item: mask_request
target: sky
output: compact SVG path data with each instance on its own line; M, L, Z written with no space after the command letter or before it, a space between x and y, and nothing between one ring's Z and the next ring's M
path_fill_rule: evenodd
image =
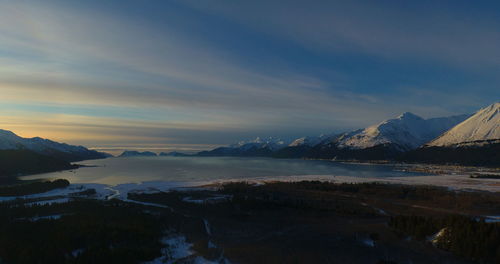
M10 130L24 137L37 136L103 150L134 149L196 151L255 137L275 136L289 138L362 128L408 111L426 118L474 112L500 99L500 1L293 1L269 0L263 1L131 0L48 0L44 1L0 0L0 128Z

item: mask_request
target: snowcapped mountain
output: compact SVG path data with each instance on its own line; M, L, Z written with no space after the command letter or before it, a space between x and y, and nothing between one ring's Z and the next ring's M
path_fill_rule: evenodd
M374 147L380 145L393 145L401 151L405 151L414 149L435 138L452 127L466 119L470 115L463 115L439 118L424 119L412 113L406 112L396 118L387 120L380 123L361 130L356 130L342 135L335 139L336 146L341 149L347 148L352 149L365 149Z
M257 137L257 138L247 141L241 141L235 144L230 145L229 147L232 148L237 148L243 150L248 150L254 148L268 148L271 150L277 150L279 149L287 146L289 142L283 140L279 138L271 137L263 138Z
M455 125L466 119L469 115L463 115L439 118L424 119L412 113L406 112L396 118L387 120L372 126L362 129L355 130L337 135L332 135L319 138L301 138L294 141L290 146L279 151L274 154L274 157L285 158L339 159L342 160L386 160L395 159L403 153L417 148L423 144L435 138Z
M498 124L498 103L479 112L473 116L467 114L447 117L425 119L414 114L406 112L393 119L389 119L363 129L355 130L341 134L333 134L298 138L289 144L285 141L273 137L265 139L258 138L250 141L243 141L232 145L198 153L201 156L265 156L279 158L303 158L349 160L400 160L411 161L422 160L419 153L413 154L420 147L441 135L445 136L452 132L451 128L462 126L457 124L462 122L468 124L464 127L473 127L476 135L483 135L473 140L483 139L498 138Z
M318 136L309 136L303 137L296 139L289 144L288 147L308 146L312 147L326 140L335 136L337 135L335 134L322 134Z
M226 147L221 147L208 151L203 151L198 153L197 155L202 156L271 156L273 152L277 151L288 146L289 142L278 138L273 137L263 138L258 137L252 140L246 141L241 141L235 144L230 145Z
M444 134L425 145L428 146L450 146L458 144L481 144L485 141L496 141L500 142L500 101L480 110L464 121L458 124Z
M50 155L68 161L76 161L88 159L92 159L105 158L109 156L109 154L103 153L88 149L82 146L76 146L55 142L50 140L37 137L33 138L23 138L10 131L0 129L0 150L14 150L23 149L32 151L41 154Z

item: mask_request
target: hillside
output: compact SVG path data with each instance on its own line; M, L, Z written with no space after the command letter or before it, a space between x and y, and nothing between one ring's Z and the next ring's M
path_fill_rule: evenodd
M198 152L198 156L259 156L281 158L329 159L336 160L387 160L411 162L444 163L471 165L500 166L499 150L500 142L500 103L495 103L480 110L473 115L467 114L445 117L425 119L414 114L406 112L395 118L389 119L365 128L339 134L332 134L297 138L287 145L285 141L274 138L263 139L259 138L251 141L244 141L225 147L221 147L208 151Z
M471 117L460 123L436 139L425 145L429 146L451 146L457 144L465 145L468 144L479 144L483 141L500 141L500 103L495 103L480 110L473 115Z
M0 183L13 182L17 176L31 174L42 173L76 168L76 166L70 164L69 162L45 155L42 155L29 150L0 150Z
M82 146L75 146L63 143L60 143L39 137L29 138L23 138L10 131L0 129L0 150L21 150L23 149L32 151L42 155L46 155L70 162L92 159L99 159L109 157L109 154L87 149Z
M275 152L288 146L289 142L285 141L281 139L272 137L264 138L257 137L257 138L252 140L246 141L241 141L235 144L230 145L226 147L221 147L208 151L203 151L196 154L199 156L253 156L267 157L272 156Z
M500 166L500 103L495 103L478 111L468 119L458 124L448 131L422 147L404 154L400 159L404 161L432 163L469 165L478 166Z
M467 118L469 115L463 115L439 118L425 119L409 112L405 112L396 118L387 120L364 129L347 133L337 140L336 144L338 148L363 149L371 148L380 145L392 145L402 151L406 151L414 149L435 138L446 131Z

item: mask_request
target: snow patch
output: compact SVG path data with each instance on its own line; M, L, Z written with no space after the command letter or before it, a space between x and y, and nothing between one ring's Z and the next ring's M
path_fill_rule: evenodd
M102 198L107 197L111 193L106 189L108 185L98 184L70 184L68 187L56 189L47 192L28 195L18 196L12 196L0 197L0 202L4 202L11 201L18 199L25 200L34 199L38 199L56 197L75 197L79 193L91 189L95 189L96 193L95 198Z
M41 206L55 204L63 203L67 203L71 200L68 198L60 198L56 199L46 200L37 201L33 202L25 203L26 206Z
M213 243L210 239L208 242L208 248L216 248L218 247L214 244L216 243Z
M164 237L161 241L165 248L162 249L162 256L149 262L145 262L145 264L162 264L166 263L169 264L178 263L183 260L188 259L192 259L192 263L198 264L202 264L221 263L207 260L200 256L196 256L194 251L192 249L192 244L188 243L185 237L181 235L172 235L170 236ZM227 261L223 263L228 263Z
M35 222L41 220L55 220L59 219L64 215L62 214L54 214L56 215L39 216L37 216L29 218L20 218L16 220L26 220L31 222Z
M487 223L500 223L500 216L485 216L484 221Z
M312 146L310 147L317 145L323 141L324 141L335 136L335 134L321 134L323 135L315 136L310 136L299 138L295 140L287 146L293 147L302 146Z
M427 238L427 240L431 242L431 243L435 245L436 244L440 242L448 231L447 227L443 228L435 234Z
M78 248L80 249L76 249L71 252L71 254L73 257L77 257L83 253L86 249L84 248Z
M214 204L231 200L232 196L228 195L217 195L219 196L215 196L201 199L193 199L192 197L188 196L189 197L185 197L181 200L184 202L199 204Z
M245 150L248 150L253 148L262 149L267 148L271 150L278 150L287 146L291 142L283 140L279 138L272 137L264 138L257 137L255 139L247 141L241 141L235 144L230 145L229 148Z
M364 238L366 239L361 239L361 242L365 245L369 247L373 247L375 246L375 242L373 240L369 238Z

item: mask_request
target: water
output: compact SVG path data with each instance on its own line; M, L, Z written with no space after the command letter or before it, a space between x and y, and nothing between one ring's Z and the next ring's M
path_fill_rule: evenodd
M76 170L34 175L22 177L22 179L50 179L63 178L68 180L72 183L98 183L112 185L153 181L182 182L202 182L235 179L269 178L281 176L319 175L385 178L390 177L419 176L425 174L395 171L393 166L387 165L348 164L328 161L290 159L252 158L222 157L133 157L129 158L113 158L78 162L81 164L96 167L84 167Z

